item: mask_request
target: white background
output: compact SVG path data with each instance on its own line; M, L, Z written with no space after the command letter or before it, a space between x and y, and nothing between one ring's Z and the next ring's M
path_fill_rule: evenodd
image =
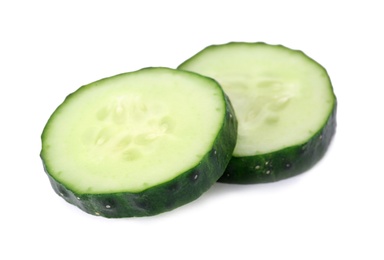
M384 108L382 95L384 70L383 9L379 1L200 1L36 1L1 1L0 6L0 139L0 236L1 240L0 259L151 259L157 257L162 259L384 259L384 199L383 116ZM331 77L338 100L338 129L329 151L320 163L304 174L287 180L269 184L247 186L216 184L198 200L173 211L152 217L120 219L106 219L89 215L67 203L54 193L43 170L39 156L41 143L40 135L49 116L67 95L83 85L104 77L151 66L177 67L180 63L208 45L225 43L231 41L260 41L300 49L323 65Z

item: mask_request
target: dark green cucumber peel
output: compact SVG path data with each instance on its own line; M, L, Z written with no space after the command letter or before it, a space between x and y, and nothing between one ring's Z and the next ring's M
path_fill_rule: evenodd
M224 174L218 181L224 183L245 184L264 183L273 182L289 178L305 172L314 166L325 154L336 132L336 115L337 105L335 100L334 108L324 127L309 140L303 144L286 148L272 153L260 155L244 157L237 157L233 156Z
M237 122L233 108L228 98L225 95L226 105L226 116L220 131L210 150L198 165L175 178L170 181L158 185L137 193L125 192L106 194L77 194L64 186L50 175L43 162L44 169L48 176L52 187L56 193L68 202L78 207L89 214L111 218L134 217L150 216L155 215L172 210L196 199L211 187L222 175L229 162L236 143L237 129Z

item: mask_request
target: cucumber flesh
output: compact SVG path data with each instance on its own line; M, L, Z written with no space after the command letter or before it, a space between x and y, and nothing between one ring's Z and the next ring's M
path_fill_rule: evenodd
M197 198L215 182L223 173L228 163L236 141L237 125L231 105L219 85L213 80L193 73L163 68L147 68L139 71L123 74L100 80L82 87L67 97L50 118L43 132L41 158L55 191L69 202L78 206L89 213L109 217L122 217L152 215L170 210Z
M244 43L234 42L228 44L209 46L179 66L181 70L193 71L215 79L221 84L234 106L239 124L237 144L233 154L233 158L226 173L220 180L230 182L266 182L286 178L299 173L312 166L323 155L335 131L336 123L336 98L328 74L323 67L300 51L290 49L280 45L270 45L263 43ZM318 138L321 136L321 144L325 149L314 148L324 152L308 151L313 158L307 158L293 148L299 149L307 144L314 138ZM327 129L327 138L323 138L325 129L330 123L331 129Z

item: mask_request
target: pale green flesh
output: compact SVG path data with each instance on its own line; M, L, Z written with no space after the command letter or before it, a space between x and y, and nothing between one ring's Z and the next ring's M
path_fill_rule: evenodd
M183 69L197 72L215 79L220 83L230 99L234 107L239 124L237 144L233 156L249 156L277 151L284 148L303 143L312 137L317 131L323 127L332 109L334 100L333 94L329 79L324 69L301 52L290 50L281 46L272 46L261 44L257 46L235 44L231 46L214 47L209 48L179 67Z
M156 71L140 71L134 74L128 74L101 81L97 87L91 87L78 92L67 100L51 119L44 135L44 160L52 175L71 189L79 193L137 192L172 179L196 165L210 149L221 127L225 113L224 97L221 89L215 82L195 75L176 76L164 68Z

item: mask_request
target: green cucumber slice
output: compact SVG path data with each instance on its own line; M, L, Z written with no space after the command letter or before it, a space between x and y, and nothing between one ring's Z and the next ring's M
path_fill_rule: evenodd
M135 72L126 73L103 79L81 87L67 97L63 103L54 111L43 130L41 157L53 189L68 202L91 214L112 218L155 215L175 208L194 200L214 184L223 173L230 159L235 146L237 133L237 122L231 104L219 84L211 79L194 73L165 68L146 68Z
M264 43L252 43L232 42L227 44L209 46L180 65L177 69L192 71L216 79L222 86L233 104L239 124L237 144L232 159L220 181L232 183L252 183L278 181L300 173L312 167L325 153L335 132L336 126L336 99L330 79L326 71L322 66L302 52L279 45L271 45Z

